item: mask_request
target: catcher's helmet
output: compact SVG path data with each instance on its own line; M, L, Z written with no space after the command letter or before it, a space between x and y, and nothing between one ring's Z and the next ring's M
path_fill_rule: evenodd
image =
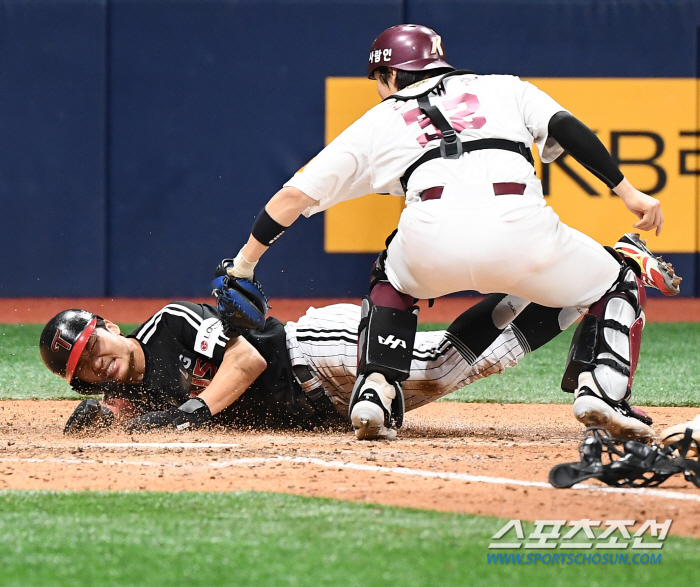
M385 66L404 71L420 71L441 68L455 69L444 60L444 49L441 38L436 32L429 28L421 25L406 24L392 27L381 33L372 44L369 55L368 70L368 76L371 80L377 67Z
M83 310L72 309L61 312L48 322L43 331L40 338L40 352L42 360L49 370L71 383L81 355L90 337L97 326L104 326L104 322L101 317Z

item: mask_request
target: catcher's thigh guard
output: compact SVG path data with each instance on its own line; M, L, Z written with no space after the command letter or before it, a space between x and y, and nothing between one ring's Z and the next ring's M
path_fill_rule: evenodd
M641 281L629 267L623 267L619 277L612 290L591 306L579 325L572 340L562 384L563 391L580 393L579 375L589 372L591 376L584 379L593 384L597 389L589 390L616 404L630 396L633 377L638 359L644 322L643 307L646 297Z

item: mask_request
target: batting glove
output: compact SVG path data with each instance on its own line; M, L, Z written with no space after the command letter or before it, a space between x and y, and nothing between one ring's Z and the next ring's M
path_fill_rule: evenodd
M111 427L114 421L114 414L109 408L102 406L98 400L90 399L81 401L66 423L63 433L67 435L80 433L92 428L107 428Z
M199 427L210 422L212 418L211 411L205 402L199 398L192 398L177 408L172 408L168 410L149 412L129 421L125 426L126 432L144 432L159 429L169 429L182 430Z

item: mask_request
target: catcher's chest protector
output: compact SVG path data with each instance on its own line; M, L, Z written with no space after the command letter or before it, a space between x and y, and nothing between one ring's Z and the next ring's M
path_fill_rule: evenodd
M438 158L449 159L458 159L465 153L487 149L497 149L520 153L530 164L534 165L534 161L531 151L525 144L505 139L491 138L466 141L461 141L459 135L437 106L433 105L430 100L430 94L438 96L444 93L444 80L452 76L458 75L473 74L474 72L467 70L456 70L442 76L439 82L422 93L403 96L396 94L388 98L402 101L417 100L419 109L437 130L437 136L441 139L439 147L427 150L420 158L410 165L400 180L403 190L407 192L409 179L415 170L424 163Z

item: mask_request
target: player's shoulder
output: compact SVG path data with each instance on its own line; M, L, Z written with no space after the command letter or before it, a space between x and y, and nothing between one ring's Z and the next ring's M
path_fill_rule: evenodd
M504 86L517 86L525 83L520 77L508 74L489 74L487 75L479 75L474 78L474 82L479 82L485 84Z
M150 334L159 329L171 327L190 327L197 331L205 320L220 320L220 314L216 308L208 304L200 304L187 301L173 301L163 307L133 332L130 336L142 340Z

